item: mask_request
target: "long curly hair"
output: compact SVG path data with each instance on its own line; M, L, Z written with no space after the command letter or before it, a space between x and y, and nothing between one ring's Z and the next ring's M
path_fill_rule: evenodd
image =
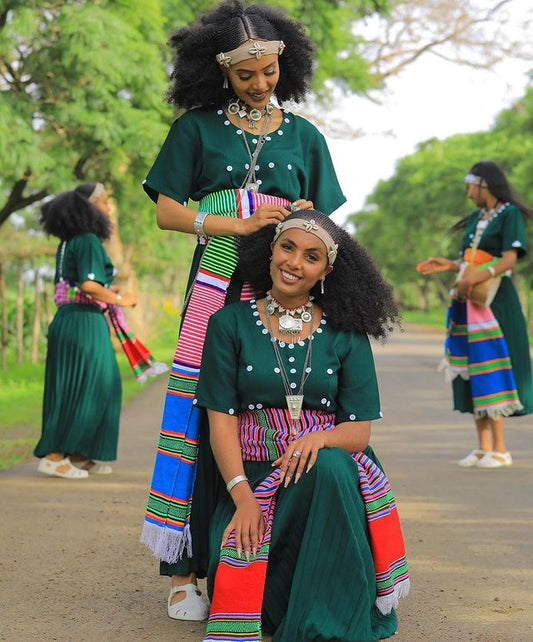
M468 173L482 178L486 181L488 188L492 195L499 199L503 203L508 202L514 204L522 213L524 219L533 218L533 209L528 206L521 201L514 190L511 186L502 168L496 162L489 160L476 162L470 169ZM462 218L450 228L450 232L452 232L465 228L470 215L470 214Z
M96 187L96 183L85 183L78 186L73 190L64 192L42 205L39 221L47 234L55 236L61 240L66 241L77 235L88 233L94 233L102 241L109 238L111 234L111 223L108 217L88 200Z
M316 210L301 210L290 215L288 219L296 218L308 220L312 219L331 235L338 247L337 255L332 272L324 278L325 292L321 295L319 282L312 287L311 293L327 315L329 324L336 329L344 331L365 333L377 339L384 339L400 320L400 313L393 295L393 287L385 281L379 269L367 250L344 230L338 226L326 215ZM275 225L270 225L253 234L240 238L238 270L242 278L249 282L259 298L263 297L272 286L270 271L271 244L275 233Z
M171 79L172 84L167 99L177 107L187 109L198 107L218 107L226 104L232 95L231 88L223 89L223 74L215 58L218 53L231 51L251 38L267 40L282 40L286 48L279 58L280 77L275 92L278 101L301 101L307 92L313 74L314 46L300 23L287 17L282 11L263 5L244 6L242 0L226 0L215 8L200 16L195 24L177 30L170 39L170 44L175 50L175 59Z

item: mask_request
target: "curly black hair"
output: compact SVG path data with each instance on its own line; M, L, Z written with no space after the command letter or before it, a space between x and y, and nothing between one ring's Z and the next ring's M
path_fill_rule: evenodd
M170 39L170 44L175 50L174 68L171 74L172 85L168 94L168 100L179 108L189 109L196 107L219 107L227 103L232 94L230 89L223 89L223 74L214 56L219 53L233 50L251 38L266 40L282 40L286 46L279 58L280 77L274 93L280 103L290 100L296 102L301 101L307 93L312 76L315 47L299 22L291 19L281 11L265 5L254 5L247 7L239 0L226 0L217 7L201 16L195 24L177 30Z
M471 167L468 173L483 178L486 182L490 193L504 203L508 202L513 204L521 211L526 223L528 218L533 218L533 208L531 208L521 201L514 190L511 186L502 168L496 162L489 160L484 160L476 163ZM457 222L450 228L449 232L460 230L465 228L470 217L470 213Z
M338 245L338 249L332 272L324 278L325 292L321 295L319 283L313 286L311 293L327 315L329 324L336 329L344 331L365 333L377 339L385 339L389 333L400 320L400 313L393 295L393 287L385 281L376 263L364 247L323 213L315 210L301 210L292 214L288 218L314 219L317 224L327 231ZM271 225L239 240L239 272L252 287L260 299L272 286L270 271L271 244L275 233L275 226Z
M46 203L42 206L39 221L48 235L53 235L64 241L68 240L77 235L88 233L94 233L102 241L108 239L111 234L111 222L107 216L87 200L96 187L96 183L86 183L80 185L73 190L62 193Z

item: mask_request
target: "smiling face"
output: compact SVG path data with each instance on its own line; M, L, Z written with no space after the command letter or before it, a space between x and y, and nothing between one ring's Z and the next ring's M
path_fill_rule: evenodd
M281 303L290 308L297 307L307 301L310 291L317 281L331 272L332 266L328 266L326 245L313 234L297 228L291 228L281 234L272 246L272 257L270 271L272 282L272 295Z
M229 67L228 72L228 77L236 96L247 104L252 108L261 109L267 105L275 89L279 79L280 74L277 54L273 54L263 56L258 59L253 58L245 60Z

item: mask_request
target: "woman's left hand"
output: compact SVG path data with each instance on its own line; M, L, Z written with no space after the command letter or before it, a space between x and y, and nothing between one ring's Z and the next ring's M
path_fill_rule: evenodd
M458 296L463 298L467 298L472 288L479 283L481 283L490 278L490 274L487 270L481 269L477 269L471 271L467 276L460 279L455 282L454 286Z
M296 484L304 472L308 472L312 468L316 461L319 450L326 447L325 432L321 430L309 433L290 443L284 455L273 462L273 466L280 466L281 473L280 482L283 482L286 489L293 478Z

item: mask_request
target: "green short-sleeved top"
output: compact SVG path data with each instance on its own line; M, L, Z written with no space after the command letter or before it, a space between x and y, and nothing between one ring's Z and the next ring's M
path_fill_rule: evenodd
M210 319L202 358L202 368L194 402L203 407L232 415L247 409L286 408L285 392L269 333L260 320L256 302L232 303L215 313ZM311 371L305 384L303 408L335 413L336 422L373 420L382 416L373 356L367 335L336 331L323 318L320 325L310 339L293 344L278 341L279 351L295 395L300 384L303 366L308 346L308 340L312 341Z
M240 188L248 170L250 159L243 140L246 135L252 154L256 146L257 136L243 131L230 122L222 109L197 108L186 112L174 122L160 151L144 183L144 189L155 202L159 192L185 205L189 199L197 201L208 194L225 189ZM329 215L346 201L340 188L326 142L322 134L308 120L283 110L283 119L279 128L268 135L257 161L256 174L262 193L283 197L291 201L302 198L313 201L315 208Z
M116 272L115 268L98 237L92 232L75 236L66 243L63 259L62 258L62 242L58 248L56 258L56 269L55 280L56 284L61 278L79 285L86 281L95 281L107 287L111 284Z
M514 204L506 204L489 222L481 237L478 247L494 256L501 257L504 252L515 248L519 259L527 253L527 238L524 218L520 210ZM469 216L463 238L461 256L467 248L472 246L477 223L479 219L480 210L476 210Z

